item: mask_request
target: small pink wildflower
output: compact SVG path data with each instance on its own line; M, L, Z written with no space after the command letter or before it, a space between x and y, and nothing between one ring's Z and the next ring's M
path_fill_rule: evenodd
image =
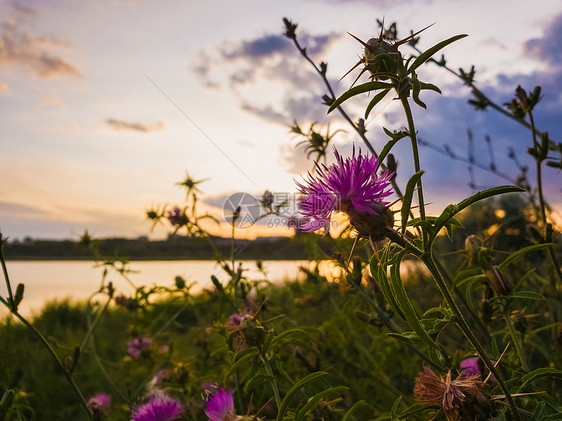
M172 421L177 420L183 416L183 408L180 402L166 395L158 395L153 397L146 403L136 408L132 415L131 421Z
M137 358L141 355L142 351L147 350L151 347L152 343L152 339L148 337L141 337L132 339L128 343L128 354L133 357Z

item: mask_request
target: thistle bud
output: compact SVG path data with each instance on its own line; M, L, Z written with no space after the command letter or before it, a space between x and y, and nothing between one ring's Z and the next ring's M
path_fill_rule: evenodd
M394 174L393 179L396 175L397 165L397 162L394 155L391 153L389 153L387 157L387 167L390 172Z
M377 317L371 315L371 314L364 312L360 310L355 310L354 313L355 317L364 322L378 327L381 326L381 322L379 321Z
M175 285L178 290L185 288L186 284L186 282L184 278L180 276L176 276L175 279Z
M222 284L220 282L216 276L212 275L211 278L211 280L217 291L222 292L223 290Z
M241 328L247 343L251 346L258 346L262 344L264 340L267 333L264 327L262 326L254 319L251 317L247 316L242 319Z
M16 288L15 294L13 300L14 311L15 309L16 311L23 298L24 292L24 284L20 283L19 283Z
M365 46L364 53L365 67L375 79L385 80L389 77L385 75L379 75L382 73L396 73L397 67L397 61L401 61L402 58L396 46L384 40L380 38L372 38L367 41Z
M509 282L505 277L499 270L497 266L493 266L486 270L485 274L491 286L494 290L497 293L505 296L511 294L511 286Z

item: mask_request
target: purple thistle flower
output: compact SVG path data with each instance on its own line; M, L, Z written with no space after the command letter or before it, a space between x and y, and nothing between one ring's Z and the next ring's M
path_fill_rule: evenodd
M205 409L205 413L208 417L210 421L230 421L235 419L235 411L233 399L233 395L231 392L227 392L221 388L207 400L207 408Z
M152 398L146 403L135 410L132 415L131 421L173 421L182 417L183 413L183 408L180 402L166 395L159 395Z
M152 344L152 339L148 337L141 337L139 338L134 338L128 342L128 354L133 357L137 358L141 355L142 351L146 350L150 348Z
M303 232L312 232L324 227L328 233L332 212L346 212L351 217L362 214L363 218L369 215L377 216L385 211L387 203L384 199L391 194L390 189L391 185L390 181L394 174L386 171L379 176L376 172L380 164L374 155L368 156L362 155L360 150L356 157L354 149L351 157L344 159L334 148L336 163L329 166L316 164L316 174L312 175L309 171L305 184L296 182L299 192L304 195L299 200L299 207L303 216L311 219L300 227Z

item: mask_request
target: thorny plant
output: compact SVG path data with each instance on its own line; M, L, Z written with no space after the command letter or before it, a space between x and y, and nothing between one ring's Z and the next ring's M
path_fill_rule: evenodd
M452 293L460 285L468 281L456 275L453 282L434 256L434 242L440 230L445 227L449 235L459 224L455 217L460 211L480 200L500 194L524 190L515 186L504 186L481 191L455 205L449 205L438 218L426 216L417 134L410 106L410 99L422 108L427 107L420 97L421 90L430 90L440 93L439 87L418 80L417 68L431 60L433 55L448 45L467 35L458 35L441 42L416 56L405 57L398 47L406 43L416 44L418 32L398 42L394 23L388 31L381 22L381 30L378 37L363 41L352 35L364 48L364 56L351 70L363 65L362 69L349 90L333 101L326 101L330 106L328 112L341 108L343 102L357 95L369 92L374 94L365 111L365 118L382 99L392 92L402 104L408 126L398 134L393 135L378 157L382 161L396 142L405 137L410 139L415 172L408 182L402 197L401 230L395 230L379 207L385 202L371 204L370 209L358 208L355 202L346 204L343 200L327 206L321 205L314 210L304 208L307 215L324 220L333 211L344 211L357 231L357 239L367 237L373 246L374 255L370 265L371 273L384 293L387 304L413 331L409 334L426 345L436 364L451 364L431 332L440 332L446 324L455 323L495 379L510 410L509 417L516 420L522 419L521 412L515 401L513 392L490 357L490 350L485 349ZM560 268L553 250L553 226L547 223L546 208L541 177L541 163L548 159L551 166L558 166L556 160L548 156L548 151L559 151L560 147L550 140L548 134L537 132L531 112L540 98L540 87L528 94L518 86L516 98L506 105L512 112L510 116L532 130L533 146L528 152L537 160L537 189L539 200L539 222L543 227L543 237L533 228L539 243L509 255L499 266L492 266L482 258L481 266L485 273L477 276L495 286L499 299L512 294L499 267L505 268L516 256L539 249L545 250L552 264L550 311L548 318L556 325L560 318L559 304ZM437 311L444 317L430 328L425 319L418 316L400 280L399 270L402 259L411 254L425 265L432 275L444 301ZM318 170L318 178L306 180L310 187L300 186L306 201L315 196L321 204L320 195L339 194L338 199L354 191L348 187L356 182L360 191L365 182L351 168L361 164L360 157L349 159ZM526 362L521 342L514 330L511 320L511 311L502 306L506 324L509 329L520 367L511 372L514 377L520 369L523 373L532 373ZM307 59L306 50L298 44L295 24L285 19L286 35L295 41L298 49ZM373 228L379 229L381 223L387 226L386 243L376 234L379 245L372 242ZM419 217L411 218L412 197L417 190ZM371 81L352 87L363 73L368 73ZM472 69L470 78L462 71L464 82L472 86L474 73ZM382 321L380 306L368 299ZM327 64L322 63L320 72L325 81ZM483 101L480 91L473 87L473 93ZM408 227L418 227L417 233L410 231ZM529 124L523 120L528 114ZM452 408L443 406L445 412Z
M86 401L72 376L84 362L80 355L89 352L107 384L122 405L115 412L136 421L202 419L203 414L211 421L256 420L389 420L414 419L487 420L559 419L562 413L558 379L562 378L558 348L562 345L562 318L560 266L555 252L556 234L542 189L541 164L559 168L557 157L562 148L535 127L533 113L540 98L539 87L529 93L518 87L506 110L494 104L474 86L474 70L456 73L473 91L476 108L493 107L531 130L533 145L528 151L537 161L537 216L527 230L535 244L525 245L510 254L491 250L476 232L466 238L462 259L446 266L439 251L443 228L452 239L454 228L462 226L460 212L497 195L523 192L522 186L501 186L480 191L456 204L448 205L438 217L426 214L418 138L410 103L427 108L420 96L424 89L440 93L439 87L419 80L417 70L430 61L446 67L444 56L439 63L431 56L466 35L456 35L412 57L400 51L406 43L415 47L420 31L398 41L395 23L385 30L382 21L380 35L365 42L353 36L365 48L363 58L353 68L364 66L351 88L337 99L327 79L327 63L315 64L298 41L295 24L284 18L285 33L323 79L330 94L323 98L330 111L338 110L360 136L371 155L354 150L352 157L343 157L336 151L336 162L328 166L324 159L334 133L317 131L312 124L307 134L295 123L293 133L305 137L308 156L316 154L316 172L297 185L302 195L300 210L307 218L302 231L323 230L327 237L333 212L346 213L351 229L343 232L354 240L348 256L333 256L358 299L339 285L327 285L318 270L306 272L314 293L291 303L309 313L316 294L327 298L319 313L329 327L317 328L271 312L260 281L246 278L234 241L236 222L241 216L241 208L233 209L231 253L226 258L217 252L216 260L229 277L225 284L211 274L212 289L205 289L201 295L193 295L186 280L178 276L173 287L136 287L129 277L129 260L120 257L104 258L98 254L96 244L86 231L80 244L90 248L104 269L100 289L87 301L87 334L63 363L47 339L17 311L25 290L22 283L13 291L2 252L0 256L9 297L0 300L44 345L90 418L98 420L108 416L109 397L97 395ZM355 124L341 105L350 98L368 92L375 93L365 111L365 118L383 98L390 94L402 104L406 127L399 131L384 130L390 139L378 154L367 139L364 119ZM189 176L177 185L187 190L185 204L170 209L164 204L145 213L152 224L168 223L174 235L213 239L201 221L219 222L211 215L198 213L199 182ZM127 319L127 353L117 379L98 349L96 330L111 313L112 300ZM400 354L403 365L417 364L418 377L399 387L371 351L362 342L374 332L371 326L386 334L372 338L388 347L383 357L392 362ZM402 268L413 261L418 272L425 268L440 294L424 293L415 299L402 281ZM414 170L402 193L396 181L396 163L391 153L393 146L406 137L410 140ZM337 385L354 369L376 380L381 399L355 401L349 390L359 391L362 385ZM197 349L182 359L163 333L172 326L203 333L183 345ZM133 296L118 294L108 276L110 269L124 278L135 291ZM260 201L264 216L278 214L283 205L275 204L267 190ZM0 401L0 418L7 414L15 395L7 390ZM358 336L347 344L350 354L336 351L353 331ZM391 210L391 190L399 197L400 210ZM364 259L357 252L358 244L370 249L370 259ZM205 325L202 307L214 318L213 326ZM156 321L165 321L152 336L147 334ZM530 252L542 256L531 263L524 259ZM371 80L354 87L362 73ZM162 310L160 303L165 297L172 305ZM182 321L187 311L195 321ZM287 295L278 300L287 308ZM105 297L101 304L94 300L100 294ZM400 213L400 225L395 225L396 213ZM383 401L395 398L391 408ZM345 372L337 378L328 372ZM344 314L334 320L332 312Z

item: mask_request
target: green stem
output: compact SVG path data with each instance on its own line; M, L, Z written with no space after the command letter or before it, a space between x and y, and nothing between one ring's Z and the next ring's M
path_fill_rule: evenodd
M362 286L354 281L348 269L346 268L347 275L346 278L350 285L357 290L360 294L375 311L383 324L393 333L403 333L402 329L398 326L376 302L372 298L364 289ZM443 372L448 371L442 366L437 364L430 358L423 353L413 341L408 343L414 351L417 354L427 363L436 369Z
M522 366L527 373L529 370L526 360L523 353L522 347L516 332L510 318L509 314L504 314L504 319L508 327L517 353Z
M13 297L13 295L7 269L6 267L5 260L3 254L3 248L5 240L2 239L0 234L0 248L1 264L8 292L8 301L9 305L8 308L13 312L17 311Z
M310 58L307 53L305 49L301 47L296 37L292 38L297 48L301 54L313 67L322 79L328 90L332 99L335 100L336 96L324 72L323 73ZM351 119L347 114L341 107L337 107L338 110L343 117L354 129L361 138L369 150L373 155L378 158L377 154L367 138L365 136L363 132Z
M263 353L260 348L260 357L264 365L266 371L271 380L270 382L272 387L275 400L278 411L281 406L281 399L280 394L276 380L272 369L268 359Z
M87 412L90 419L93 419L92 413L90 411L87 406L87 402L85 401L84 397L70 374L66 369L64 365L59 358L53 349L50 345L37 329L32 325L22 316L16 311L12 311L12 314L17 318L28 328L32 331L35 335L43 344L51 355L60 369L62 370L69 383L79 398L81 404L85 411ZM6 300L0 297L0 302L10 309L10 307Z
M79 398L81 405L88 414L89 418L93 420L93 416L88 407L83 395L74 381L71 375L67 370L53 349L40 332L19 313L15 307L11 291L9 278L3 253L3 241L0 246L0 260L3 270L6 283L8 287L10 304L0 296L0 302L6 306L16 318L18 318L25 326L31 330L47 349L59 367L62 371L73 389Z
M540 218L542 222L544 233L546 233L547 220L546 219L546 204L543 193L542 178L542 163L543 159L535 156L536 164L537 188L539 198ZM554 273L558 283L562 283L562 275L560 271L560 265L553 250L549 248L546 252L554 268ZM530 123L533 136L533 144L534 148L538 153L541 147L536 138L536 133L537 133L532 112L529 112ZM552 278L552 286L555 293L557 282Z
M479 317L477 316L469 305L466 299L458 288L454 286L451 278L439 260L434 260L438 269L443 276L447 284L452 288L455 295L461 302L463 306L469 314L471 320L475 322L478 326L480 331L484 337L487 344L491 344L491 338L489 333L486 327Z
M545 202L543 194L542 181L542 159L535 155L536 167L537 187L539 198L540 214L540 218L544 228L546 225L546 219ZM534 148L537 153L539 152L540 146L536 138L536 130L533 116L532 112L528 112L529 116L531 128L533 139L533 144Z
M449 306L456 319L455 322L464 335L474 348L484 363L495 377L499 386L503 393L514 417L516 421L521 421L521 416L510 392L505 382L499 372L491 361L486 352L475 336L465 319L449 290L440 272L436 265L431 253L426 253L420 257L432 274L439 289L445 300Z
M85 350L89 340L94 330L98 323L101 319L102 316L106 311L111 301L112 297L110 297L106 303L103 308L97 315L93 323L90 324L89 327L88 331L80 347L81 351Z
M123 401L131 408L132 403L130 399L126 396L124 392L121 391L109 376L105 368L102 363L100 358L97 352L95 341L95 336L92 336L92 350L94 358L97 364L100 371L110 386L116 394L120 396Z
M411 141L414 165L414 174L421 170L418 146L413 118L407 97L401 97L401 101L407 118L408 124L409 137ZM420 215L420 220L425 221L425 207L421 176L417 183L418 202ZM428 243L428 235L424 229L422 232L423 247L425 250Z

